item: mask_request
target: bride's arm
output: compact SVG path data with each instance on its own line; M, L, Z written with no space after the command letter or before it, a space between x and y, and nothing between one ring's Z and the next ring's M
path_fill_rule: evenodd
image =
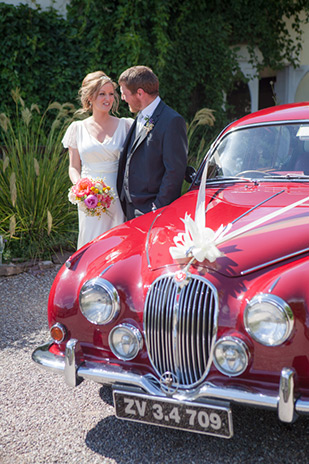
M69 147L69 175L70 179L74 185L80 179L81 175L81 165L80 156L78 150L73 148Z

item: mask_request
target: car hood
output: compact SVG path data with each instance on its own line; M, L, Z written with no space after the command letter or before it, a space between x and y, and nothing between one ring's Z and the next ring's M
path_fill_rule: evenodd
M229 276L237 276L296 255L309 251L309 200L286 211L282 208L305 199L309 194L309 189L299 185L290 186L274 184L248 186L247 184L215 188L208 188L206 198L206 226L212 229L216 232L221 225L232 224L230 232L235 232L247 226L249 230L219 245L218 249L223 255L211 263L206 260L198 265L210 268ZM184 220L186 212L194 219L198 191L191 191L160 212L152 224L148 233L146 247L148 266L153 270L174 264L178 261L173 259L170 253L170 247L175 246L174 239L179 233L185 232ZM271 215L275 216L263 223L265 217ZM178 262L185 264L189 259L185 259ZM250 226L260 220L260 225Z

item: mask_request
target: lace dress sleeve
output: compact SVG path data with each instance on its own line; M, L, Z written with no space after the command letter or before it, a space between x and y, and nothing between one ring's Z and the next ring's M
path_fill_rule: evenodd
M70 124L70 125L66 131L66 132L62 140L62 143L65 149L70 147L75 149L76 147L77 149L77 126L76 122L74 122Z

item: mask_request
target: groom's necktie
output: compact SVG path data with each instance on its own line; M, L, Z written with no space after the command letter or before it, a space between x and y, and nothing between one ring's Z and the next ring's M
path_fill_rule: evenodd
M143 113L139 113L137 117L136 135L137 138L140 133L143 127L145 122L144 117L142 114Z

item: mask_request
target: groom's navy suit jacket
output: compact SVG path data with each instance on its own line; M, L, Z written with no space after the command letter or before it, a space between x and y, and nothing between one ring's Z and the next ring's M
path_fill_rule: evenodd
M150 123L154 125L149 132L145 126L136 136L136 118L132 125L126 139L120 155L117 183L118 194L125 214L126 212L126 204L131 203L134 208L144 213L151 211L153 207L160 208L170 203L180 196L186 168L188 147L186 127L186 123L180 115L161 100L150 119Z

